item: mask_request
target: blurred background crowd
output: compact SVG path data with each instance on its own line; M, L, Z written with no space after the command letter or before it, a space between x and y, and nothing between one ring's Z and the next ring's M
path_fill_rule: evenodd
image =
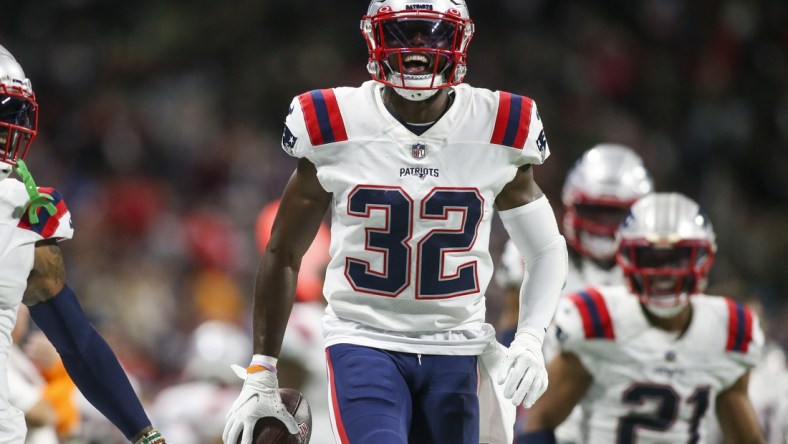
M368 1L239 0L231 3L200 0L113 1L89 0L30 0L2 3L0 42L15 55L32 81L40 106L40 135L26 160L38 183L60 189L74 217L75 239L63 244L69 285L75 289L91 319L112 345L146 401L187 377L183 371L193 353L192 332L207 320L219 320L249 332L252 288L262 242L255 229L262 207L278 197L296 162L280 149L281 129L291 98L307 90L337 86L355 86L366 80L366 49L357 27ZM765 306L774 339L788 346L788 275L788 7L784 0L577 0L467 0L478 31L470 47L468 84L531 96L538 104L553 154L535 177L561 217L560 190L567 170L583 151L602 141L626 144L638 152L654 177L657 190L684 192L707 210L718 234L719 251L711 277L711 292L757 296ZM489 293L489 319L497 319L502 291L491 282ZM506 239L499 223L490 242L496 259Z

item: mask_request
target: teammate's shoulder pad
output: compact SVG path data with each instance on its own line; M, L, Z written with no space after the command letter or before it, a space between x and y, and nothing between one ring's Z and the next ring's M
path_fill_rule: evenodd
M567 296L567 298L574 306L580 316L582 322L584 338L588 339L592 339L615 340L615 335L614 326L607 303L601 292L592 286Z
M38 187L39 194L46 195L56 210L54 214L50 214L45 208L40 207L35 211L39 221L35 222L30 220L30 215L26 210L20 215L20 219L17 225L20 228L32 231L36 233L45 239L52 238L70 238L73 231L72 223L69 211L61 194L53 188L49 187Z

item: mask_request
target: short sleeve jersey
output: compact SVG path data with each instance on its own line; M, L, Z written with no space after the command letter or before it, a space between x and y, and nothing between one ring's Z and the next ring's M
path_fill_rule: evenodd
M484 294L494 269L488 246L495 199L521 166L542 163L550 153L535 102L524 96L476 88L463 84L453 88L454 100L447 112L422 135L413 134L384 107L381 84L371 81L359 87L317 90L304 93L292 101L281 144L290 155L310 160L317 168L317 176L324 189L333 194L330 256L324 289L329 315L371 329L395 332L431 332L473 328L485 323Z
M696 294L690 299L693 309L691 323L683 334L667 332L650 326L637 299L623 286L608 287L590 287L563 299L556 314L557 335L563 351L575 354L594 380L581 401L583 413L581 430L586 442L632 442L645 443L680 442L706 443L706 421L714 412L714 401L717 395L730 387L759 361L764 339L756 316L746 307L728 298Z

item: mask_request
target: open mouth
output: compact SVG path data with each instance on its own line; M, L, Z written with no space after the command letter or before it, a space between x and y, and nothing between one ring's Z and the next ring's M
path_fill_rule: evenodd
M402 55L402 65L404 70L404 74L415 75L431 74L433 71L433 58L423 53L407 53Z
M673 278L653 278L651 281L651 289L654 294L661 295L669 295L676 292L677 288L677 281Z

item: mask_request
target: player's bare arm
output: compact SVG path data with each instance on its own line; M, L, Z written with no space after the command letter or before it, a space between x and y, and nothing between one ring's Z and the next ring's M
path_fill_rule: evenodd
M324 190L317 179L316 168L309 160L300 159L297 167L286 186L277 215L272 228L271 237L259 267L255 288L254 311L254 353L277 357L279 354L285 329L294 300L298 274L302 257L307 251L317 232L331 200L331 194Z
M534 178L532 166L530 164L520 167L513 180L506 185L496 199L496 207L499 211L503 211L531 203L544 195Z
M575 354L563 352L548 364L548 375L551 382L546 392L535 404L528 414L528 420L525 432L535 432L544 430L552 431L566 419L591 384L592 378Z
M762 434L755 411L748 396L749 371L735 382L734 385L718 395L716 401L716 414L725 439L727 443L758 444L766 442Z
M253 320L253 345L254 355L248 368L243 389L228 414L223 436L224 443L233 443L240 439L242 444L251 444L254 425L259 417L275 417L283 422L291 434L297 433L298 427L293 417L286 409L280 397L276 365L290 313L294 302L298 276L302 258L314 239L331 200L331 194L325 191L318 180L315 165L308 160L301 158L285 189L272 228L271 236L259 266L254 293Z
M47 300L59 293L65 284L65 267L61 250L56 241L52 239L48 239L37 242L35 251L34 265L28 277L27 287L23 296L23 302L27 305L34 305Z

